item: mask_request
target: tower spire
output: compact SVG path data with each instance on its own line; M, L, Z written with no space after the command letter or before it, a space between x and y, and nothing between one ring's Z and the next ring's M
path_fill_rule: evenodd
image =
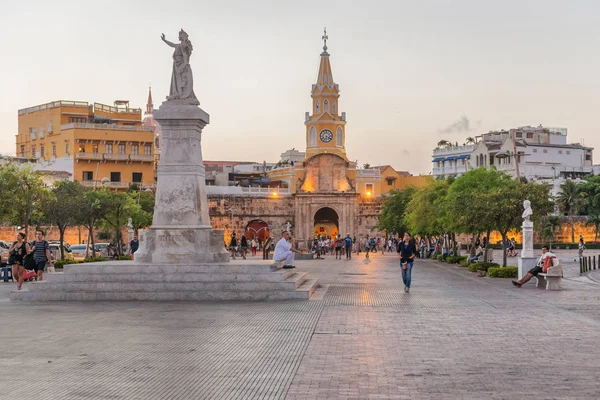
M327 43L328 37L326 29L326 26L324 29L324 33L322 37L324 44L323 48L324 52L327 52Z
M151 115L153 112L153 103L151 91L151 86L149 86L149 91L147 103L146 114Z
M334 85L331 67L329 59L329 54L327 51L328 48L326 42L327 44L328 37L327 32L325 27L322 38L324 42L323 51L321 54L319 69L317 80L317 85L324 86Z

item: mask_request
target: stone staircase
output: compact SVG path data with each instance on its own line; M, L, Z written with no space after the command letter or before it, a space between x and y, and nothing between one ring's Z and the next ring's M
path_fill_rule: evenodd
M318 287L318 279L309 279L307 273L291 269L282 269L283 263L260 261L233 261L229 263L191 265L170 265L142 264L131 261L107 262L64 265L64 272L45 274L45 281L24 284L24 290L19 291L13 290L10 294L11 301L171 301L198 300L209 301L232 300L260 300L309 299Z

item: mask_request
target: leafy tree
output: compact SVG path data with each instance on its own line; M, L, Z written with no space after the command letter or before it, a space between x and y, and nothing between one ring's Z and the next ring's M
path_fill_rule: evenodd
M590 226L594 226L594 231L595 235L594 242L596 242L598 237L598 233L600 229L600 213L596 210L592 210L588 216L587 220L586 225Z
M553 215L549 215L542 218L541 223L541 230L540 237L545 241L550 241L549 248L551 251L552 247L552 243L554 242L556 229L560 226L560 217Z
M129 211L130 215L129 216L132 220L133 229L136 231L147 227L151 225L153 217L155 200L155 196L153 192L139 191L135 192L131 191L128 193L129 197L137 203L139 207L130 208Z
M369 163L366 163L363 165L363 169L367 169L371 168L371 165Z
M0 168L0 179L3 199L0 203L1 216L4 221L16 225L24 225L27 236L30 224L37 224L41 222L44 216L43 211L44 206L50 197L50 191L42 180L41 176L28 166L24 167L14 164L9 164Z
M571 180L567 180L562 184L560 185L561 191L558 195L556 200L560 210L564 214L569 216L569 221L571 226L572 242L575 242L575 236L574 217L585 204L586 200L586 192L584 191L582 186Z
M123 254L122 244L123 240L121 232L121 228L126 224L127 220L132 215L139 212L142 208L140 206L128 193L108 192L104 200L105 200L107 209L102 218L102 222L105 227L113 229L115 233L115 239L117 246L117 250L119 255Z
M469 145L469 144L473 144L475 143L475 139L472 137L467 137L465 143Z
M404 220L404 216L407 209L407 206L416 190L414 187L409 187L403 190L399 190L391 191L388 197L384 199L381 213L380 214L377 226L378 229L385 230L389 233L396 233L399 235L408 230L408 227Z
M61 260L64 260L64 250L63 246L64 238L64 233L67 227L76 225L81 219L82 206L84 197L85 188L79 183L66 180L61 180L56 183L51 191L52 195L46 204L45 211L46 219L57 226L60 236L59 240L60 242Z
M93 233L95 229L108 212L110 205L108 201L110 194L105 188L98 190L86 190L83 195L83 200L79 223L88 229L88 239L87 243L91 244L92 252L92 256L96 258L95 242ZM86 248L86 258L88 258L89 250L89 245Z
M405 221L411 231L422 236L432 236L446 230L442 225L442 218L443 204L450 185L447 180L440 179L434 181L414 192L406 208L405 217Z

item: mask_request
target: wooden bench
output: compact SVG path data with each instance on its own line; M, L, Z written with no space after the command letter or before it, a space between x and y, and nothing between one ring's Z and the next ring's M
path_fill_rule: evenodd
M548 290L561 290L560 282L563 277L563 273L562 266L555 261L556 265L549 267L547 273L538 273L536 279L537 277L537 282L536 287Z

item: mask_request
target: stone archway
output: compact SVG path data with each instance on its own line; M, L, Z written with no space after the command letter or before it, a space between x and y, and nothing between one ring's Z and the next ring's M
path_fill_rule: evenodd
M247 239L251 240L256 238L260 243L267 238L270 237L270 230L268 225L265 221L261 220L253 220L248 223L245 229L245 234Z
M314 227L313 231L315 236L324 236L332 238L336 236L339 232L339 217L337 212L333 209L329 207L322 207L315 213L314 218Z

